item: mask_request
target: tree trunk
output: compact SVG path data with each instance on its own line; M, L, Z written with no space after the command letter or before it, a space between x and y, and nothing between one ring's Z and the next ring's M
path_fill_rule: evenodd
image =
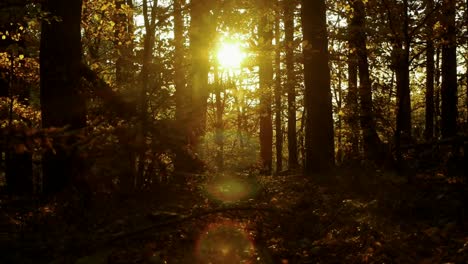
M276 149L276 169L277 173L283 170L282 156L283 152L283 142L282 119L282 95L281 68L281 56L280 33L280 15L277 11L275 22L275 42L276 46L275 55L275 115ZM276 2L279 4L279 1Z
M259 61L259 80L260 102L259 106L260 124L260 157L262 174L269 175L272 169L272 146L273 140L272 111L271 107L272 103L272 87L273 79L272 50L273 26L270 18L272 9L271 9L269 0L260 0L260 6L259 10L261 15L258 29L260 39L259 44L260 48Z
M434 57L435 51L433 37L433 33L434 21L431 16L434 8L434 0L427 0L426 7L426 16L430 16L427 21L426 32L426 83L425 106L425 132L424 132L426 141L432 141L434 134L434 71L435 73L434 64Z
M457 71L456 44L456 23L455 19L456 7L456 0L445 0L443 6L443 11L441 19L441 23L445 31L442 47L442 84L441 91L442 107L441 116L442 114L441 123L441 133L443 138L447 138L454 137L457 132Z
M214 80L215 100L216 111L215 134L216 132L215 138L215 142L217 146L216 161L217 166L219 171L224 171L224 128L223 119L224 107L224 103L221 98L221 93L223 85L219 78L219 75L217 65L215 65L214 74Z
M208 84L208 74L210 66L209 61L209 49L211 38L212 16L210 15L212 2L207 0L191 0L190 46L191 56L191 93L192 103L190 127L192 133L189 142L194 151L198 151L201 137L205 134L206 126L207 100L209 95ZM192 170L196 170L194 167Z
M440 82L441 76L440 60L441 54L441 49L438 47L436 50L435 72L435 88L436 86L435 93L434 103L435 105L435 138L439 140L441 133L441 108L440 110L441 102L441 86Z
M296 122L296 78L294 66L294 18L295 0L289 0L284 2L284 17L285 39L286 63L286 75L287 77L286 86L288 97L288 120L287 124L288 134L288 170L296 170L298 166Z
M136 187L139 188L144 185L147 142L148 122L148 101L147 94L149 91L149 69L153 56L154 42L155 44L155 37L157 1L152 6L149 14L149 9L148 0L143 0L143 12L144 24L146 33L144 37L144 42L142 64L142 69L140 73L140 77L141 85L139 97L139 129L137 137L138 155L138 165L135 182Z
M304 55L305 100L306 120L305 146L306 150L305 167L305 173L321 173L330 172L334 165L334 138L331 95L330 84L330 74L328 54L328 44L325 0L319 0L313 1L307 0L302 0L302 12L301 12L304 43L303 51Z
M364 3L360 0L355 0L353 3L354 15L352 19L351 26L352 36L354 40L354 45L356 49L357 61L359 72L359 88L358 90L360 102L360 123L363 135L363 146L366 159L374 161L381 165L384 161L384 154L382 150L382 143L376 131L375 119L373 110L372 95L372 91L366 45L365 22L365 10Z
M122 8L125 3L128 7L133 8L133 2L130 0L115 0L116 9L120 12L115 16L115 34L116 40L115 44L117 52L116 69L116 84L121 88L133 83L134 79L134 69L132 59L134 58L133 51L134 44L133 41L134 29L133 18L133 14L125 14ZM121 163L119 175L120 180L119 182L121 191L128 193L133 190L136 170L135 172L136 158L137 154L134 146L135 142L135 134L128 128L123 128L118 130L116 134L123 152L121 158L120 156Z
M43 11L50 12L51 15L59 17L61 21L52 20L42 22L40 50L41 108L43 128L64 127L71 131L77 132L86 126L86 114L85 101L80 92L81 35L80 29L82 0L63 1L59 0L47 0L42 5ZM83 160L76 149L68 149L72 144L76 142L76 138L70 137L64 145L54 144L55 151L49 150L43 156L43 191L47 194L53 194L61 191L73 181L78 180L84 169Z
M346 103L347 113L346 122L350 128L350 136L351 148L348 154L346 159L351 160L356 160L359 156L359 120L358 115L359 111L358 96L358 60L354 36L357 32L352 28L350 27L349 31L348 42L349 49L348 56L348 91L346 97Z
M174 72L175 96L175 102L176 106L175 115L177 127L179 131L177 134L180 147L176 148L174 167L175 165L175 171L182 172L190 171L189 166L191 158L185 149L189 143L190 133L190 127L186 124L189 124L190 118L189 114L190 110L191 93L187 86L186 73L186 69L184 63L185 53L184 20L182 11L182 7L186 0L174 0L173 4L174 14Z

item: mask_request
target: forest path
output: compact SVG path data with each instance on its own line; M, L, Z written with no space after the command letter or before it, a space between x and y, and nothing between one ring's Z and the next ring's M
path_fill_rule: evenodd
M405 185L376 183L357 187L349 184L317 184L302 176L260 176L233 175L194 181L183 188L167 185L123 199L109 196L107 202L102 198L91 207L70 211L71 207L62 206L38 208L41 213L25 220L21 236L3 248L0 263L106 263L110 264L129 263L227 263L396 263L464 263L468 258L468 234L457 214L460 208L453 191L441 186L435 189L425 189L420 186L409 187Z

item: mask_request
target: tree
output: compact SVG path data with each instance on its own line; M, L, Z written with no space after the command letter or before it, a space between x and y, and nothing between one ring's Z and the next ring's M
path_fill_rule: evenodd
M149 79L150 63L152 62L155 39L156 24L157 2L153 2L152 6L148 5L148 0L143 0L143 11L144 25L146 33L144 37L143 58L142 68L140 74L141 87L139 97L139 132L137 138L137 144L139 149L138 158L138 167L136 177L136 188L142 187L145 176L146 151L147 153L146 140L149 126L148 105L148 101L147 94L149 93L150 85Z
M457 75L456 40L456 22L455 18L456 8L456 0L444 0L442 10L441 23L444 29L442 49L442 74L441 95L442 103L441 116L442 114L441 123L441 133L443 138L447 138L454 137L457 132L457 117L458 113L457 108Z
M174 32L174 74L175 96L176 111L175 116L178 129L181 131L179 136L181 145L187 145L189 137L189 129L186 125L189 117L189 104L191 95L186 82L186 74L184 65L185 53L184 23L182 9L182 5L186 2L183 0L173 0ZM175 163L175 171L183 171L187 170L185 167L189 160L188 153L181 148L178 148L176 152Z
M383 162L382 143L376 131L372 98L372 89L370 77L366 42L365 23L365 18L366 16L364 3L360 0L355 0L351 2L354 11L350 26L352 43L353 43L352 47L355 48L359 78L359 87L358 91L360 102L360 123L362 131L364 152L367 159L375 161L380 164ZM354 85L355 80L355 76L351 75L351 85Z
M260 125L260 156L262 169L262 173L266 174L270 174L272 169L272 145L273 141L272 112L271 106L272 104L272 90L273 76L272 53L271 55L272 47L273 29L272 18L270 18L272 9L269 0L259 0L259 9L260 19L258 27L260 53L258 61L259 65L259 83L260 101L259 105Z
M80 29L82 0L63 1L59 0L47 0L42 5L43 11L48 12L59 19L43 20L42 25L40 51L40 73L42 124L43 128L64 128L75 135L86 126L86 114L85 101L80 91L81 39ZM77 149L72 147L77 141L77 137L72 135L63 144L55 143L53 147L46 152L43 159L43 191L47 194L53 194L61 191L73 181L78 181L84 170L83 159Z
M286 84L286 88L288 97L287 101L288 115L287 128L288 132L287 136L288 142L288 169L293 170L298 167L297 146L296 119L296 78L294 66L294 18L295 0L288 0L283 2L284 4L284 17L285 45L286 75L287 79Z
M411 137L411 109L410 86L410 79L409 72L411 39L409 29L408 0L403 0L403 5L401 8L403 16L402 21L396 21L389 16L390 24L397 24L392 26L393 33L393 65L396 73L397 89L397 108L396 133L396 144L398 149L402 140L407 142Z
M283 158L282 159L283 152L283 141L282 118L282 95L283 93L281 75L281 62L280 27L280 10L279 1L277 1L276 13L275 22L275 53L275 121L276 161L276 171L278 172L282 171L283 163L282 164Z
M328 45L325 0L320 0L314 1L302 0L302 8L301 12L303 37L304 73L305 87L305 101L306 121L305 144L306 151L305 164L305 173L313 173L328 172L334 167L334 139L332 109L331 93L330 86L330 72L328 64Z
M433 37L434 29L433 31L434 23L434 18L433 20L432 15L434 8L434 0L426 0L426 14L427 18L426 35L426 83L425 106L425 139L428 141L432 140L434 133L434 82L435 64L434 60L435 52Z
M207 101L209 95L208 84L208 75L210 67L209 60L209 47L211 42L213 26L212 16L210 12L212 9L212 1L206 0L191 0L190 12L191 20L189 35L190 39L191 69L190 75L191 95L191 115L190 128L192 132L189 143L195 152L199 146L200 138L206 133L206 123Z
M359 111L358 96L358 61L355 42L355 34L357 34L356 29L351 25L348 30L348 62L347 60L348 67L348 89L346 97L346 106L348 114L346 120L346 122L350 128L350 133L351 149L349 154L349 158L354 159L358 157L359 151L359 122L356 117L356 113L360 112ZM352 20L347 23L351 24Z

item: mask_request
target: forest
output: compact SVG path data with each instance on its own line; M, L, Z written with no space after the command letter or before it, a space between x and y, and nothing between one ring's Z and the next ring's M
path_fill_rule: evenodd
M145 263L221 264L260 263L468 263L468 47L468 0L57 0L1 0L0 11L0 263L105 264Z

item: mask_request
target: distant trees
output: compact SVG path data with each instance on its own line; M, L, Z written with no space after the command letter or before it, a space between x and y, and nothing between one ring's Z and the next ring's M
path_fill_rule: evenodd
M379 167L395 159L404 164L406 149L421 142L436 142L440 139L450 140L466 132L459 117L468 111L460 103L467 95L458 91L466 86L464 54L468 48L460 20L468 7L456 0L436 1L355 0L313 1L298 0L219 1L207 0L141 1L141 6L130 0L57 1L49 0L41 3L42 12L37 12L40 7L33 3L26 9L24 0L15 0L0 4L0 9L23 6L21 12L0 12L0 108L2 128L8 127L0 144L7 183L13 190L19 185L31 191L33 181L40 181L46 193L56 193L85 174L90 178L102 180L123 190L146 188L175 172L185 175L213 167L216 171L258 169L264 174L287 173L303 168L309 174L327 172L337 164L344 166L364 163ZM219 46L230 41L238 43L245 55L241 64L234 69L223 68L216 53ZM11 130L17 131L29 127L40 109L42 117L42 129L37 125L32 131L48 134L40 140L27 137L28 144L17 144ZM39 157L43 158L44 178L36 177L37 163ZM16 15L30 22L11 25L8 21ZM24 39L11 36L20 26ZM21 92L16 91L9 86L23 86ZM85 163L82 156L95 155ZM40 96L34 87L40 85ZM51 130L61 136L49 135ZM107 175L104 180L96 175Z

